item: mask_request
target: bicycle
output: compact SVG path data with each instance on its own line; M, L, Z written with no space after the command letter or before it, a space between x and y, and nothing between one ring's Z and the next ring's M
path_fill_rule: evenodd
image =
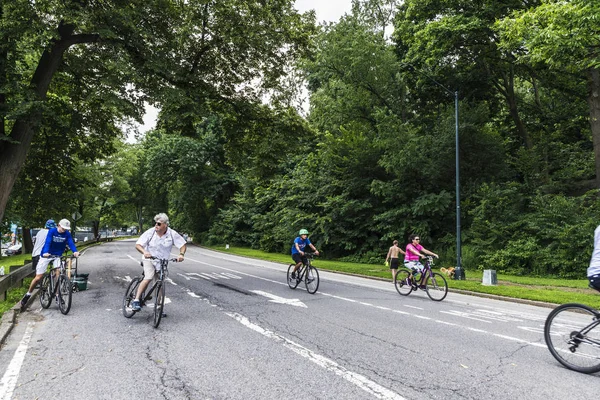
M409 295L413 291L420 289L425 291L430 299L434 301L441 301L447 296L448 290L447 282L442 274L432 271L431 267L434 265L432 256L427 256L423 263L424 267L418 280L415 280L414 276L417 271L414 268L413 270L405 269L398 270L394 284L399 294L405 296Z
M287 271L287 276L288 286L294 290L303 279L308 293L313 294L318 290L320 280L318 270L312 265L312 261L316 253L305 252L306 264L303 264L296 272L296 277L292 279L292 273L294 270L296 264L290 264Z
M63 256L57 257L51 257L51 262L49 263L47 272L43 276L40 287L40 301L42 308L47 309L49 308L54 297L56 297L58 303L59 309L63 315L66 315L70 310L72 302L72 293L73 289L71 281L67 275L67 260L70 259L77 258L72 256ZM60 259L60 263L59 267L52 267L55 259ZM60 269L57 277L55 270Z
M150 288L146 288L140 299L140 305L144 307L146 302L152 299L154 294L155 301L153 306L154 310L153 324L154 328L158 327L161 321L163 314L165 294L165 290L164 281L168 275L168 262L177 262L177 258L167 259L161 259L154 257L150 257L149 260L158 260L160 263L160 270L156 272L153 285ZM123 314L126 318L130 318L138 312L132 309L131 304L136 297L138 288L144 277L144 271L140 276L134 277L128 286L123 299Z
M544 336L547 346L554 358L564 366L572 370L584 373L591 373L600 372L600 329L597 329L600 324L600 312L583 304L571 303L558 306L547 317L544 329Z

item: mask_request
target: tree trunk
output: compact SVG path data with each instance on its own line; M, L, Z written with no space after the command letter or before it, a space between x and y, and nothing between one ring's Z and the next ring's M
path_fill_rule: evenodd
M31 228L27 227L23 227L22 230L22 254L28 254L32 253L33 247L33 243L31 235Z
M595 161L596 183L596 187L600 189L600 70L596 68L591 68L587 71L588 79L588 102L590 110L590 118L591 130L593 141L594 157Z

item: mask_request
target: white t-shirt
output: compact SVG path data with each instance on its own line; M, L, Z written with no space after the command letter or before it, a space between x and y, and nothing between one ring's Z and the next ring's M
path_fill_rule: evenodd
M589 277L595 275L600 274L600 225L594 230L594 247L589 267L587 270L587 276Z
M47 235L49 231L48 229L42 229L36 234L35 238L35 242L32 253L32 257L39 256L44 245Z
M166 231L161 238L156 232L154 226L143 233L136 242L136 245L139 244L154 257L165 259L169 258L172 246L180 248L187 243L180 234L168 227ZM154 265L158 264L157 260Z

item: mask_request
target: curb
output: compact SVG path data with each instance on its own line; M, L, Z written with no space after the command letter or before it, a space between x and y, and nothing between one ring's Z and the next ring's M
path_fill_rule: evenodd
M0 349L4 344L8 336L17 322L17 317L21 310L20 302L17 302L12 308L4 313L3 317L0 321ZM27 307L30 307L36 298L40 290L36 288L33 292L27 303Z

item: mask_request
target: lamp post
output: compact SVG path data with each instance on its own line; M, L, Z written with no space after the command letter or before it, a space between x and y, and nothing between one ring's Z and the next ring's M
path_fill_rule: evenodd
M455 102L455 165L456 195L456 256L457 258L455 270L454 279L459 280L465 280L465 273L462 267L461 233L460 184L460 176L459 169L460 165L459 148L459 114L458 91L453 92L445 86L437 81L427 74L419 71L429 79L450 94L454 94ZM418 71L415 67L407 63L412 71Z

